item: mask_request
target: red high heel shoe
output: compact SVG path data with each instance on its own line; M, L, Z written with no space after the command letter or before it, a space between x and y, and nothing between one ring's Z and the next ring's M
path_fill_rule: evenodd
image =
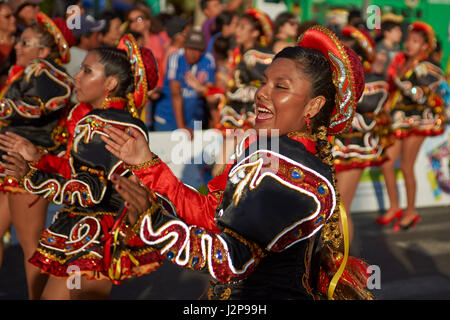
M402 226L404 225L400 225L400 219L398 220L397 221L393 229L395 231L399 231L400 229L404 231L408 230L409 229L415 229L416 226L418 222L419 222L422 220L420 216L417 213L409 224Z
M396 224L400 220L403 214L403 210L401 209L400 209L396 211L392 217L388 218L387 218L383 216L380 217L375 220L376 223L383 226L388 225L394 220L396 220Z

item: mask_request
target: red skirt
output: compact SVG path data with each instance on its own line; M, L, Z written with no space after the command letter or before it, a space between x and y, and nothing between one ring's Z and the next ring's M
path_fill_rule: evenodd
M162 258L158 251L144 244L139 237L139 230L135 230L123 221L116 227L115 216L119 213L113 212L98 212L93 214L77 213L71 208L64 208L56 214L54 222L45 230L41 236L37 250L29 261L43 271L56 277L66 278L76 271L90 279L102 280L107 279L118 285L125 279L149 273L161 266Z

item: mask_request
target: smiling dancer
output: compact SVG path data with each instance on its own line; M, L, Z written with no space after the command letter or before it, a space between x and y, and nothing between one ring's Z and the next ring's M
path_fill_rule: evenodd
M75 92L82 108L77 107L69 118L69 122L87 107L90 111L76 123L67 151L70 156L67 161L59 166L58 172L50 172L36 169L45 167L48 158L42 158L35 164L28 165L18 154L12 154L7 158L11 163L8 167L21 182L28 192L42 195L48 200L64 205L49 228L45 230L40 239L38 249L29 261L50 275L41 299L104 299L108 297L113 283L118 284L126 278L150 272L160 265L159 254L152 248L143 248L143 244L138 237L123 238L132 231L126 223L126 212L123 201L114 189L109 179L114 174L126 176L129 170L124 167L122 162L106 150L100 137L105 135L104 129L109 126L120 128L132 127L146 136L146 126L138 118L136 110L146 104L147 92L155 86L158 78L155 59L148 49L138 47L132 36L127 35L120 41L119 48L103 47L90 51L83 63L81 70L75 77ZM76 270L81 279L80 290L71 290L66 286L67 279Z
M329 136L340 133L350 124L355 108L364 88L363 70L359 59L353 51L343 46L332 32L323 27L317 26L306 31L299 40L298 47L286 48L279 53L264 73L263 81L255 96L256 105L269 111L272 116L256 123L255 128L259 134L248 137L239 144L234 159L221 175L211 181L209 196L203 196L182 184L159 158L151 152L145 139L137 130L131 129L131 136L115 128L107 129L110 138L103 138L111 152L128 164L140 181L156 194L170 201L178 217L165 215L162 207L156 201L143 215L130 217L132 223L136 222L141 238L146 244L159 250L166 259L180 266L195 270L208 270L213 278L209 295L210 299L317 299L327 297L331 299L364 299L372 297L365 287L367 279L366 265L357 259L348 257L348 238L339 233L340 216L346 233L345 212L340 210L341 206L335 184L333 161ZM130 182L117 177L116 182L122 196L129 201L142 203L143 197L131 195ZM279 144L273 145L267 141L266 133Z

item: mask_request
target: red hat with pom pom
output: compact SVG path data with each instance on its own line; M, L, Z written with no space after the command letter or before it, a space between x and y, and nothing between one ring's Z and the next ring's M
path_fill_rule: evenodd
M335 107L333 111L328 129L328 134L333 135L338 134L347 129L353 118L357 104L364 90L364 70L359 58L353 50L343 45L334 33L322 26L316 25L306 30L299 38L297 42L298 46L314 49L321 51L328 60L333 71L333 82L336 88Z
M155 88L157 84L159 77L157 62L155 57L150 49L143 47L139 47L140 50L142 58L146 71L148 90L149 91Z
M59 17L58 17L51 18L55 24L61 32L63 35L69 46L70 47L74 46L76 42L75 36L71 30L67 27L67 23L63 18Z
M437 41L436 35L434 29L428 24L422 21L416 21L409 25L408 30L411 31L421 31L425 33L426 37L426 41L430 47L426 50L425 54L429 54L435 49Z
M142 47L138 47L136 40L131 34L125 34L120 40L117 48L126 51L133 69L135 90L133 96L134 103L137 108L141 108L145 106L147 99L148 91L152 90L155 87L159 77L156 59L150 50ZM136 110L129 110L134 114Z
M62 63L66 63L70 61L70 47L69 40L71 40L71 34L73 36L72 32L68 29L64 20L63 20L62 24L58 19L54 20L50 19L47 15L40 11L37 15L37 23L41 25L54 37L59 53ZM73 43L76 42L73 37Z

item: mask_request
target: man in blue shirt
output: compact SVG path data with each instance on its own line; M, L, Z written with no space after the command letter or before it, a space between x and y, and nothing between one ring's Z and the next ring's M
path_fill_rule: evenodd
M156 103L155 107L154 126L155 131L171 131L180 128L186 129L192 132L194 125L194 121L202 121L204 117L205 100L202 97L202 93L197 91L187 83L186 77L189 73L194 76L202 86L214 83L215 64L213 56L209 53L205 53L206 45L204 37L200 31L192 30L186 38L184 47L170 55L167 66L163 87L160 98Z

